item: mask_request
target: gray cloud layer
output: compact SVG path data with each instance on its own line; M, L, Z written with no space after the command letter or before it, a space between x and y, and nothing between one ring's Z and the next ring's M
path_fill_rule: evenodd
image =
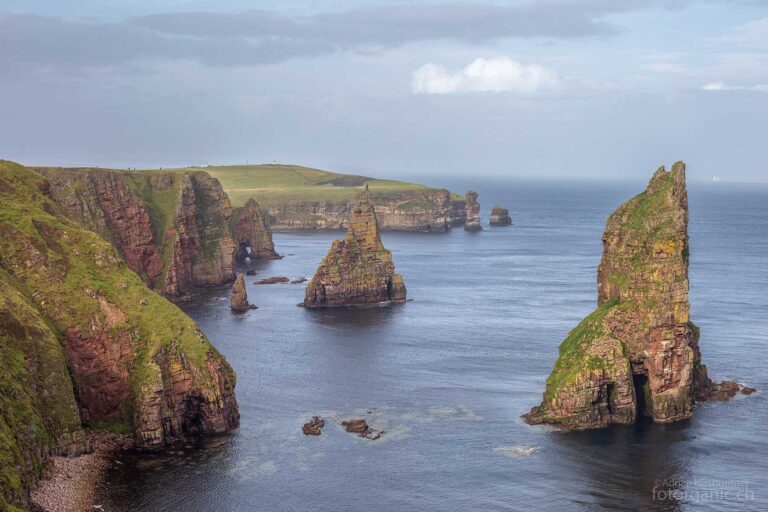
M129 19L122 23L87 22L24 14L0 13L0 65L13 68L116 66L137 59L192 59L209 66L237 66L279 62L292 57L314 56L341 50L361 50L392 47L412 42L436 39L478 42L507 38L570 38L606 36L617 30L601 19L604 14L646 5L644 1L616 2L591 0L553 3L535 3L513 6L466 3L414 4L378 7L305 16L288 16L261 10L223 13L207 12L184 12L148 15Z

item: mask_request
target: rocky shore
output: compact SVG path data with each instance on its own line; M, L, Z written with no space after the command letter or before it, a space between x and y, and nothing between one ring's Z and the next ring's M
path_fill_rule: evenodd
M47 477L40 481L30 494L31 509L37 512L66 512L98 510L95 500L98 485L102 481L112 459L123 451L132 449L133 445L132 439L127 436L105 432L88 432L88 440L92 448L92 452L75 457L56 456L51 459Z

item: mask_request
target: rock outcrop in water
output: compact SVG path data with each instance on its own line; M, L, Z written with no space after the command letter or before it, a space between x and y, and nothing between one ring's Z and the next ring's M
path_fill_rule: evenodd
M489 224L492 226L507 226L512 224L512 220L507 209L499 206L495 206L492 210Z
M52 198L51 184L38 174L15 163L0 160L0 409L0 509L27 506L27 491L43 473L50 454L78 454L88 449L81 425L86 424L133 433L138 450L154 450L199 437L226 433L237 427L240 418L234 392L235 374L190 317L147 287L110 243L72 221ZM110 211L142 219L142 210L118 205L121 198ZM131 236L141 239L142 233L125 225ZM77 203L87 208L91 203Z
M242 208L236 208L232 219L234 237L238 246L236 257L239 262L247 258L254 259L275 259L280 257L275 253L271 230L264 217L258 204L254 199L250 198Z
M651 417L655 422L666 423L689 418L692 414L696 395L711 387L698 347L699 330L689 319L688 280L688 207L684 163L678 161L668 173L663 167L656 171L644 192L619 207L609 218L603 237L603 256L598 272L598 308L578 325L561 345L559 357L548 380L543 402L526 416L530 423L551 423L570 428L598 428L613 423L632 423L642 416Z
M420 189L407 192L373 194L371 198L377 217L380 229L385 230L432 232L448 232L452 227L463 223L465 218L464 201L444 189ZM269 207L268 212L273 222L272 228L276 230L327 229L346 229L356 201L337 203L326 201L292 201L283 202Z
M482 228L480 217L480 203L477 201L478 193L474 191L468 191L465 196L465 206L466 218L464 226L464 230L469 231L480 231Z
M233 286L231 294L230 303L231 310L234 312L241 313L252 309L256 309L255 305L249 303L245 283L244 274L240 273L237 277Z
M217 181L204 172L131 172L110 170L45 168L36 170L49 179L52 197L80 224L96 232L114 245L129 267L143 277L146 283L167 297L184 298L197 289L225 284L234 280L236 244L229 227L232 210L229 200Z
M335 240L330 250L306 288L304 306L311 308L346 306L358 306L386 302L401 302L406 300L406 288L402 277L396 273L390 252L384 248L379 235L376 216L367 187L365 191L360 195L350 217L349 226L343 241Z

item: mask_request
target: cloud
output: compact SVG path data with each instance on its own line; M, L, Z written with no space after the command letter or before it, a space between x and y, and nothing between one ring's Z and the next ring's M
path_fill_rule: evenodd
M479 92L499 92L506 91L524 95L560 89L564 84L564 79L556 72L540 65L525 65L505 57L498 57L490 59L479 58L462 69L452 73L441 65L429 63L414 71L412 79L412 91L416 94L437 94Z
M431 40L446 40L479 43L508 38L566 39L609 36L618 30L602 19L606 15L647 5L645 1L612 2L604 0L561 0L556 2L503 5L476 3L436 3L391 5L305 15L288 15L266 10L252 10L229 12L172 12L141 16L114 22L85 21L38 15L0 12L0 65L5 69L57 69L118 66L138 60L193 60L211 67L236 67L279 62L298 57L312 57L340 51L361 51L395 47L410 43Z
M722 81L718 81L716 82L709 83L702 86L702 90L709 91L751 91L768 93L768 84L757 84L748 86L740 85L729 85Z

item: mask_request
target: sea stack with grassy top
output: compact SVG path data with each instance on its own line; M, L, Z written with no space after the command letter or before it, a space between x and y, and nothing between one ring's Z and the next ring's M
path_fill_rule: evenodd
M507 226L512 224L512 220L510 216L507 208L503 208L499 206L495 206L492 210L489 223L492 226Z
M676 162L668 173L663 167L655 172L645 191L622 205L609 217L603 237L603 255L598 271L598 308L570 332L560 347L559 356L547 383L543 401L525 417L531 423L548 423L570 428L600 428L612 423L630 424L645 416L660 424L691 418L695 399L713 386L702 363L698 344L699 330L690 320L688 267L689 257L688 232L688 206L684 162Z
M464 226L464 230L469 231L481 231L482 227L480 217L480 203L477 201L478 193L470 190L465 195L465 206L466 218Z
M380 238L375 211L366 185L364 190L359 196L352 210L344 240L335 240L306 289L303 305L310 308L317 308L347 306L360 306L391 302L402 302L406 300L406 288L402 277L396 273L391 253L384 248Z
M233 232L238 246L236 256L238 262L247 259L275 259L279 257L274 248L271 231L258 204L253 198L249 198L242 208L235 208L232 218Z

